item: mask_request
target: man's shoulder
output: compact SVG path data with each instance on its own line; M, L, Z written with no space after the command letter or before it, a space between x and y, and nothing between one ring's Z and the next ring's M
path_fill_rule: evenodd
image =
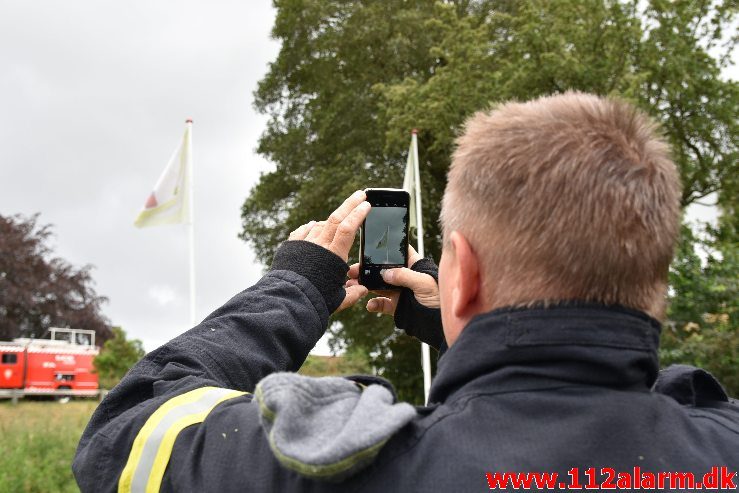
M728 394L717 379L710 373L703 369L688 365L676 364L661 370L653 386L653 391L669 396L680 403L697 407L709 406L718 402L729 402Z
M671 365L661 371L653 387L654 392L670 397L683 406L684 411L690 418L694 418L699 422L704 421L712 426L717 425L739 436L739 401L731 398L717 379L709 372L703 369L688 365Z

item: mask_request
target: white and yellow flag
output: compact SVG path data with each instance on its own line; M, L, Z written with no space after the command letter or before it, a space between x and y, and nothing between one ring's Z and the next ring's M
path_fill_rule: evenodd
M418 225L418 217L419 209L418 199L420 199L420 193L418 175L418 164L417 162L418 156L416 131L414 130L408 154L407 162L404 176L403 189L409 192L410 197L409 210L409 229L415 230L416 237L419 238L419 245L416 249L423 255L423 245L422 230L419 236Z
M182 141L172 156L145 203L143 209L139 214L134 223L137 227L143 227L167 224L185 223L189 221L190 204L188 198L188 194L191 183L190 176L192 168L191 131L192 122L188 120L185 132Z

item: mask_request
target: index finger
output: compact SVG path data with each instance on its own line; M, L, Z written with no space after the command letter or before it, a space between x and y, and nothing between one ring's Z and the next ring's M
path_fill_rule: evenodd
M370 211L371 207L369 203L365 201L361 201L344 219L339 225L329 247L329 249L338 255L346 261L357 231Z
M321 239L327 244L331 243L337 229L342 222L355 208L365 200L366 196L365 192L362 190L358 190L350 196L329 216L321 235Z

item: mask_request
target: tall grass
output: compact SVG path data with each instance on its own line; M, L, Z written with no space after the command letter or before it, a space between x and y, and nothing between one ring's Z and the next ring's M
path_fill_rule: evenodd
M8 402L0 402L0 492L24 492L28 493L69 492L79 491L72 475L71 464L77 444L82 432L98 402L93 401L75 401L65 404L54 402L37 402L23 401L16 405L12 405Z

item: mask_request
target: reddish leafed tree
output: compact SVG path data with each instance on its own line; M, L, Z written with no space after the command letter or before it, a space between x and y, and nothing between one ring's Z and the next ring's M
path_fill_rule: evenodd
M62 259L54 257L48 243L52 233L50 225L38 225L38 213L30 217L0 215L0 340L11 340L17 337L42 337L49 327L67 327L81 329L95 330L97 337L96 343L100 345L112 336L109 322L101 312L101 305L108 300L96 294L90 272L93 266L87 265L78 269Z

